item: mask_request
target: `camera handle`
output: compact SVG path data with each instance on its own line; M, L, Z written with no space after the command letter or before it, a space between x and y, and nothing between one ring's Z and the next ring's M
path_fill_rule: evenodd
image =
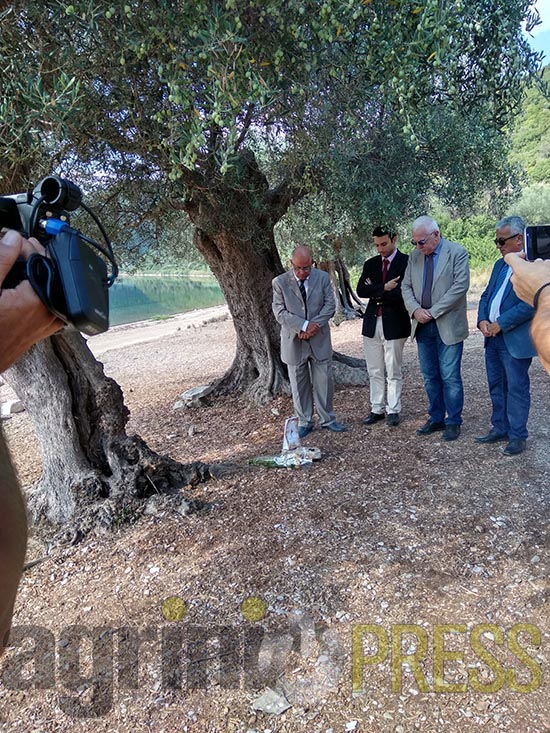
M66 315L63 315L62 304L53 302L52 294L56 292L54 285L54 280L57 276L55 267L51 260L42 255L36 253L31 255L27 261L26 274L31 285L40 299L49 310L62 319L66 321Z

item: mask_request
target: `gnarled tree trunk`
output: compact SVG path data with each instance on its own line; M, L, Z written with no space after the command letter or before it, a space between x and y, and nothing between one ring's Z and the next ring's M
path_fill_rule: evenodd
M255 402L262 403L274 395L289 389L286 368L280 358L279 327L271 310L271 280L282 270L280 264L274 269L272 253L257 251L251 243L236 242L234 238L224 232L212 240L203 230L197 229L195 233L195 244L205 257L222 288L232 316L236 334L236 352L232 366L216 386L217 393L242 392Z
M102 364L95 359L80 333L68 331L37 344L3 375L5 379L20 397L33 421L40 445L43 467L42 477L32 489L29 498L29 508L34 519L65 525L66 539L74 539L98 525L109 527L138 513L146 497L195 483L209 476L208 466L198 463L186 466L152 451L140 437L127 435L125 429L129 415L119 384L105 376Z
M224 294L232 317L237 339L235 360L225 376L217 383L215 391L219 393L239 391L258 403L264 402L282 391L289 391L286 368L280 358L279 328L272 311L272 279L283 272L283 268L274 240L274 225L286 211L292 200L300 195L286 181L275 189L270 189L265 175L260 171L253 153L245 150L240 153L232 172L231 184L226 185L218 178L209 188L194 188L184 206L195 228L194 243L208 263Z
M290 393L286 367L280 359L280 330L272 311L272 279L284 271L274 240L274 227L292 203L305 194L305 190L299 184L284 180L275 188L270 188L251 151L242 150L233 169L231 185L226 185L217 177L215 185L191 188L190 196L183 206L195 226L194 243L206 260L224 292L236 332L237 346L234 362L222 379L216 384L214 393L238 391L257 402L264 402L280 392ZM365 383L365 374L351 374L353 366L348 362L342 370L336 370L337 378L353 383ZM364 372L364 363L357 361L357 366Z

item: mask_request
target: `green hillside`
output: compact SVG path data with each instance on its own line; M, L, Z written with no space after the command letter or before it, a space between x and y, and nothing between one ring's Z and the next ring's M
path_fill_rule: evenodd
M527 176L527 183L550 183L550 100L538 89L532 87L527 93L521 120L511 135L512 149L510 155L510 162L521 165ZM543 78L550 86L550 64L543 71Z

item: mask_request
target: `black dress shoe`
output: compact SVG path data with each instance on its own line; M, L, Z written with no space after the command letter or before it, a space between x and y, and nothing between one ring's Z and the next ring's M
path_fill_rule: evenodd
M400 420L399 413L392 413L387 415L386 421L388 425L394 427L399 425Z
M415 432L420 435L426 435L431 434L438 431L443 431L446 427L444 422L433 422L429 420L420 428Z
M313 425L307 425L305 426L299 426L298 429L298 434L300 438L303 438L313 431L314 427Z
M499 433L493 429L491 429L490 432L485 435L481 436L475 438L475 442L483 444L491 444L508 440L507 434Z
M370 414L361 422L365 425L371 425L383 420L384 420L385 416L385 414L384 413L380 414L372 412L370 412Z
M451 424L446 426L443 436L443 441L451 441L455 440L459 437L460 433L460 425L455 424Z
M526 450L526 440L516 439L511 439L508 444L503 450L503 454L510 456L519 454Z

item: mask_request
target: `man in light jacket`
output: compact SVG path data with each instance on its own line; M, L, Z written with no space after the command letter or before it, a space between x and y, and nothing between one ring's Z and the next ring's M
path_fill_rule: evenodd
M292 269L272 280L273 294L273 310L276 320L281 326L281 359L287 364L295 412L299 419L299 436L304 437L314 429L313 410L315 404L321 427L336 432L345 432L345 426L337 421L333 410L333 398L334 386L332 370L332 349L329 322L335 311L335 303L329 276L326 272L313 267L312 253L309 247L299 246L293 252L291 261Z
M420 365L429 404L429 420L416 432L422 436L443 430L443 440L450 441L457 439L460 434L464 396L461 374L461 363L464 341L468 335L466 294L469 286L469 261L467 251L461 246L442 237L437 222L429 216L421 216L413 222L412 242L416 249L410 254L402 285L403 300L412 320L411 338L416 338Z

